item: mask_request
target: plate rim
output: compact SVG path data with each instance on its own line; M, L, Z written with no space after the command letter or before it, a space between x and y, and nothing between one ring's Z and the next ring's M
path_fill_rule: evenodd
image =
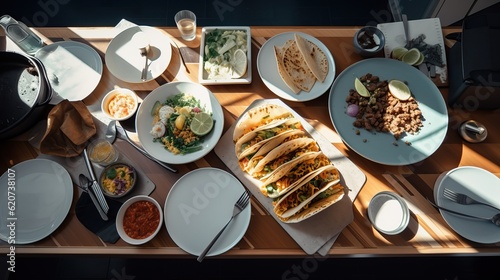
M51 221L53 225L45 230L42 234L34 235L34 237L23 239L20 238L19 234L16 234L16 238L15 240L16 244L30 244L41 240L49 236L58 229L67 217L70 209L73 202L73 183L70 175L68 171L60 164L54 161L47 159L39 158L35 158L20 162L9 169L13 169L21 167L25 165L34 164L40 164L40 166L44 166L49 163L54 166L63 173L64 178L60 177L64 184L68 184L64 187L68 188L66 192L67 196L63 200L62 206L65 211L52 211L58 214L55 218ZM4 240L4 236L0 233L0 239L7 242L8 237ZM16 183L16 198L18 195L17 191L19 187ZM3 178L8 171L5 171L0 178ZM19 221L19 217L15 217L18 219L15 221Z
M395 59L376 57L378 58L371 58L359 61L349 66L338 75L330 89L328 100L328 109L331 123L341 138L344 144L364 158L377 163L392 166L399 166L413 164L422 161L430 156L440 148L447 134L448 128L448 110L445 102L437 86L419 71L415 68L400 61L394 60ZM437 104L433 104L433 106L437 106L441 111L438 113L443 113L443 120L441 124L446 125L440 131L440 138L434 141L438 143L431 152L425 150L426 153L424 158L406 155L404 156L394 157L393 161L374 158L363 154L358 151L360 146L346 141L346 137L339 132L339 127L341 131L343 126L339 126L334 119L334 114L341 114L345 115L345 96L347 96L347 92L342 96L337 97L343 100L342 106L336 105L340 108L333 108L334 99L339 93L335 94L334 92L341 82L343 82L344 75L349 75L350 72L357 67L361 67L365 64L370 64L374 65L382 63L397 65L395 67L402 67L410 71L420 80L431 86L439 96L435 99L441 102ZM439 123L433 123L433 125L439 125ZM360 129L364 133L370 133ZM414 134L408 137L416 137ZM407 148L399 145L402 149ZM404 144L402 141L400 144ZM367 143L361 143L365 145Z
M151 91L141 103L137 111L135 119L135 126L137 130L137 134L139 141L146 152L155 158L169 164L184 164L193 162L207 155L211 151L213 150L221 136L224 128L224 114L222 106L213 92L203 85L189 81L175 81L160 86ZM192 86L201 87L205 89L208 94L210 99L213 103L211 108L213 116L217 115L221 117L217 119L214 118L215 122L214 127L211 133L214 139L210 146L200 151L185 155L172 155L169 151L165 151L167 156L160 156L154 153L151 153L151 149L148 150L148 146L143 144L145 139L141 139L141 133L139 133L139 117L143 114L149 113L144 104L153 98L152 96L158 92L164 91L167 87L176 87L181 84L188 84ZM170 96L178 93L168 92L164 94Z
M200 84L205 85L213 85L236 84L248 84L252 82L252 55L251 39L252 41L251 32L251 28L248 26L206 26L202 28L200 43L199 52L200 52L199 61L198 80ZM203 63L204 55L204 48L206 32L208 31L215 30L215 29L230 30L244 29L247 33L248 36L247 41L247 73L248 73L246 78L230 79L207 79L203 78L204 68L204 61Z
M172 46L171 39L167 36L159 29L155 27L146 25L135 25L129 27L122 30L112 38L107 47L104 57L105 62L106 66L111 74L122 81L134 84L146 83L155 79L162 75L163 72L167 69L170 64L172 56ZM114 64L110 62L110 47L114 47L114 44L118 44L118 38L119 38L128 32L133 32L130 30L137 29L137 28L144 32L153 33L158 36L158 41L163 41L168 42L168 46L164 46L163 50L167 51L165 62L165 66L163 70L155 75L151 75L151 78L144 81L140 79L139 74L137 79L129 80L121 76L114 71L115 69L111 69L115 66L109 67Z
M241 189L248 192L243 184L239 181L237 177L226 171L218 168L212 167L203 167L191 171L187 173L181 177L174 183L169 191L165 200L163 208L164 214L164 224L167 231L169 235L172 239L181 249L190 254L197 256L202 252L194 252L180 245L178 240L176 240L174 236L173 237L169 228L170 221L168 212L171 212L167 209L170 209L168 205L169 200L173 192L178 191L177 189L181 189L187 192L187 188L180 188L182 181L186 179L187 177L199 172L204 172L212 170L229 176L234 180ZM241 229L241 233L227 246L216 251L210 251L206 256L213 256L222 254L228 251L236 245L244 236L249 226L251 218L251 203L249 203L246 208L237 217L246 217L245 225ZM247 214L244 216L244 211ZM231 206L233 205L231 201Z
M336 78L337 72L335 59L327 46L320 40L314 36L310 35L310 34L298 31L297 32L289 31L277 34L266 40L259 50L256 61L259 76L268 89L277 96L290 101L301 102L310 101L320 97L326 93L332 85ZM271 86L269 81L263 76L261 68L261 62L263 53L268 51L268 50L274 42L283 38L293 39L294 34L298 34L304 38L316 44L326 55L329 62L329 72L327 75L327 79L322 83L316 82L310 92L301 91L299 94L295 94L288 88L279 75L276 63L271 66L273 70L276 68L276 73L279 83L283 83L284 87L288 91L274 90L275 86ZM324 91L318 90L314 93L310 93L317 87L325 87ZM274 58L274 51L272 55ZM307 96L304 98L301 96ZM298 97L300 98L293 98Z

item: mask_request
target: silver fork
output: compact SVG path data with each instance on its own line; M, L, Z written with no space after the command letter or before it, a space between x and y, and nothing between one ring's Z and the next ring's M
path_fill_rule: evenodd
M465 194L459 193L457 193L447 188L445 188L443 193L444 197L459 204L467 205L472 204L479 204L491 207L499 211L500 211L500 209L496 207L486 203L477 201L470 197Z
M213 239L197 259L198 262L202 262L202 261L215 243L230 223L239 213L241 213L244 208L248 205L250 197L249 193L245 190L244 192L236 202L233 209L233 213L231 218L230 219L226 224Z

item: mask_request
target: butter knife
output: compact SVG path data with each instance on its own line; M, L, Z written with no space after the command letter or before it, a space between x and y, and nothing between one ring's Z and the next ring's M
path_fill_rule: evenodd
M86 147L83 151L85 163L86 165L91 178L92 183L91 187L95 194L103 211L107 213L109 209L109 207L103 194L98 182L88 155L88 153Z

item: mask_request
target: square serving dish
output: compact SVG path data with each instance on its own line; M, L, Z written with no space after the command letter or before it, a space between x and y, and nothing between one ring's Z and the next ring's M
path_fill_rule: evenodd
M199 72L198 79L200 84L205 85L211 85L234 84L247 84L251 83L252 79L252 67L251 63L252 59L251 54L251 34L250 27L244 26L216 26L212 27L204 27L202 31L200 49ZM238 78L208 79L209 73L204 69L205 63L205 46L206 44L205 39L207 34L216 29L224 31L233 30L238 30L245 31L247 35L247 41L246 39L247 49L247 71L242 77Z

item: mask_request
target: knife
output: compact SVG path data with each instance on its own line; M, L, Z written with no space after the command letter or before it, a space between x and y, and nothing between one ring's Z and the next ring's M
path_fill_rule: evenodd
M86 148L85 147L83 151L85 163L86 165L92 181L92 183L91 187L95 194L103 211L107 213L109 209L109 207L104 196L97 180L96 176L92 167L92 165L88 156L88 153Z
M83 174L80 174L79 177L80 182L80 186L83 190L87 192L103 220L107 222L108 218L106 214L101 207L94 194L89 188L90 182L87 177Z
M405 37L406 41L405 48L407 48L409 47L409 43L411 39L410 38L409 33L409 29L407 16L406 14L402 14L402 20L404 29Z

